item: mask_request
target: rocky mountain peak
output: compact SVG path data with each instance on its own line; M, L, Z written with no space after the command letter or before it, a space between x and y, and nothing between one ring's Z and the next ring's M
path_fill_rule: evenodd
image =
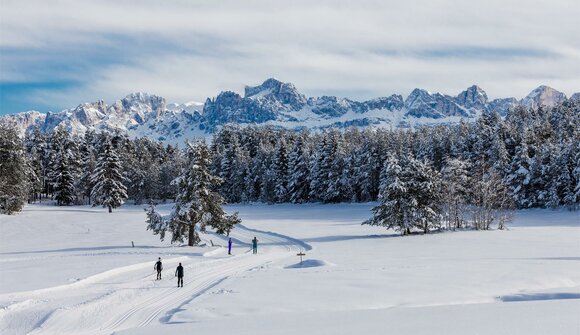
M151 95L147 93L140 92L136 92L128 95L120 101L123 108L121 112L130 113L136 113L138 118L145 119L146 114L150 113L156 118L160 117L162 113L166 110L166 102L164 98L156 95ZM115 110L119 112L116 107Z
M542 106L551 107L567 99L565 94L545 85L541 85L535 89L523 99L522 98L521 104L527 107L536 108Z
M307 98L297 90L297 88L291 83L284 83L274 78L269 78L260 85L256 86L246 86L244 98L259 99L264 99L281 102L281 104L290 105L295 110L301 109L307 102Z
M488 102L488 98L486 92L477 85L473 85L462 92L456 97L457 103L469 109L475 109L482 110Z

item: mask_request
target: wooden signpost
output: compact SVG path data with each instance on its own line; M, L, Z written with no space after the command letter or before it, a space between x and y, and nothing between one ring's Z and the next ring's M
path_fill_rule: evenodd
M296 255L299 256L300 256L300 263L302 266L303 256L307 255L303 252L302 251L302 250L299 251L301 252Z

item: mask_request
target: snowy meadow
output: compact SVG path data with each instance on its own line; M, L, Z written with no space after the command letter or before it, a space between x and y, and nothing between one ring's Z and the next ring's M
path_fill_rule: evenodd
M126 205L109 214L106 209L86 206L62 207L36 204L26 206L20 215L0 217L0 260L2 264L0 292L0 333L5 334L136 334L230 332L241 334L292 334L296 332L322 334L384 333L417 334L578 334L580 330L580 218L578 213L562 210L519 210L507 230L461 231L406 236L385 227L360 226L368 218L375 203L358 204L248 205L225 205L227 213L238 212L243 223L232 230L233 255L227 255L225 237L210 232L200 234L200 246L191 247L163 242L146 230L144 206ZM178 261L185 265L185 286L177 289L174 273ZM158 256L164 261L163 279L156 282L153 266ZM250 254L250 241L255 235L259 241L258 255ZM159 212L169 212L171 204L158 206ZM302 266L296 254L302 251L306 254Z

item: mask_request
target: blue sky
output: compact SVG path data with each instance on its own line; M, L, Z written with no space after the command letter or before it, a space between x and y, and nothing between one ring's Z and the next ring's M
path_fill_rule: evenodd
M392 1L364 0L354 2L324 0L315 2L302 0L288 1L138 1L22 1L0 0L0 115L28 110L57 111L85 102L103 99L109 103L137 90L164 96L170 102L202 101L224 90L243 92L244 85L255 85L270 77L293 83L307 95L331 94L360 99L396 94L407 95L415 87L454 95L472 84L477 84L486 90L490 98L513 96L520 98L541 84L551 86L569 95L580 90L580 2L576 0L529 1L525 2L509 0L469 1L446 0Z

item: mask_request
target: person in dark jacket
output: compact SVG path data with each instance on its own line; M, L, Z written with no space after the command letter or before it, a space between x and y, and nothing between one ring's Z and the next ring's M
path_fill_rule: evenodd
M232 240L233 239L229 238L228 243L228 255L231 255L232 245Z
M256 237L255 236L252 240L252 244L253 254L257 254L257 251L258 241Z
M155 280L161 280L161 273L163 268L162 265L161 258L158 258L158 261L155 263L154 268L157 272L157 279Z
M175 275L178 279L178 287L183 287L183 286L184 269L181 263L180 262L176 270Z

